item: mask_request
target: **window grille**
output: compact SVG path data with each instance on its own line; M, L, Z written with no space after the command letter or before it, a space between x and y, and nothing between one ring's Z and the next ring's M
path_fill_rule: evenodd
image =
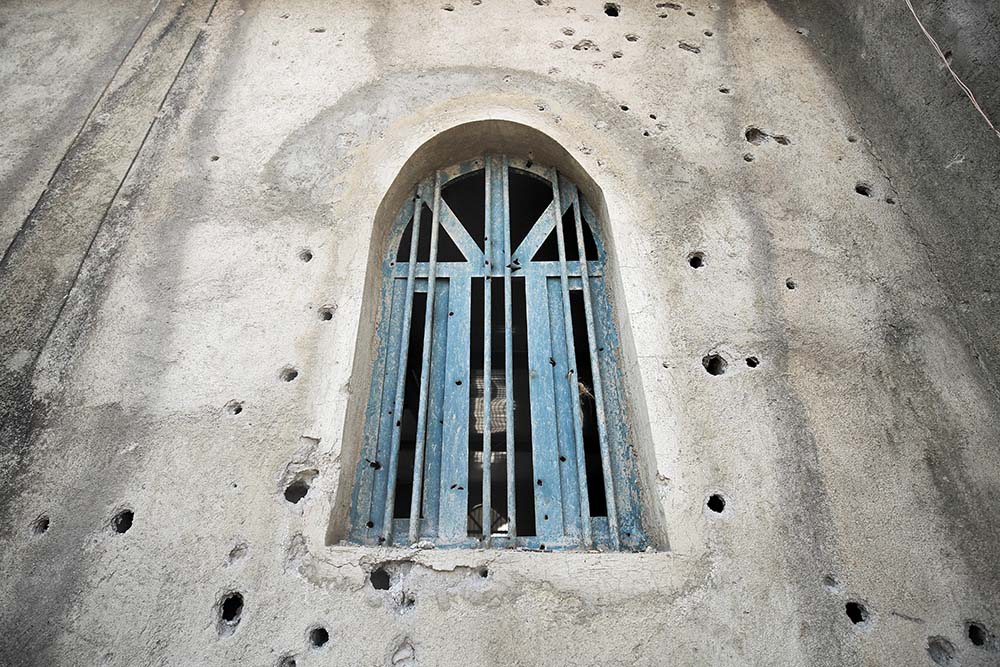
M357 543L405 545L427 540L438 546L490 547L643 549L647 543L641 528L634 458L628 442L615 329L605 284L606 256L593 212L573 184L553 169L493 154L438 171L421 182L400 213L391 232L383 265L384 284L377 335L378 349L353 500L350 538Z

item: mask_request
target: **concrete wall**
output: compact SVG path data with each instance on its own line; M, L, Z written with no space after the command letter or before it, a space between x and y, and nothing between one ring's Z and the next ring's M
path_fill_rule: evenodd
M87 12L84 0L52 0L36 11L6 6L0 34L3 62L16 62L5 100L52 79L49 106L91 100L74 123L17 112L6 144L15 173L50 175L4 181L4 229L16 230L0 264L2 455L0 661L14 665L247 664L437 665L503 664L684 665L894 665L995 664L1000 617L997 394L988 282L996 280L989 220L997 163L990 136L951 94L914 31L888 3L873 34L860 4L832 14L821 4L621 2L620 17L606 16L602 2L463 0L403 3L174 1L129 6L128 20ZM627 369L633 414L648 457L651 520L662 522L671 548L640 554L377 550L326 543L330 516L343 509L342 481L360 425L352 405L365 398L373 310L363 297L378 252L380 208L407 177L417 148L453 127L485 120L519 123L549 136L604 197L608 237L614 248L618 324L631 341ZM30 66L33 46L13 39L24 22L67 40L80 33L124 60L81 82L78 63ZM245 602L236 631L219 624L219 601L236 590ZM305 500L288 503L283 488L303 471L312 481ZM957 29L993 20L989 7L970 5ZM729 361L726 374L708 375L701 359L714 352ZM966 160L943 168L941 151L958 140ZM380 566L391 574L389 590L373 589L368 574ZM116 533L112 519L123 508L135 513L129 531ZM309 632L320 625L330 632L324 647L310 647ZM981 647L966 637L970 620L988 632ZM844 606L863 604L868 620L854 625ZM942 137L931 138L918 118L938 118ZM721 515L704 507L713 492L727 499ZM705 254L702 269L688 265L692 251ZM287 366L300 372L294 383L278 377ZM41 127L53 143L35 150ZM978 264L946 270L965 255Z

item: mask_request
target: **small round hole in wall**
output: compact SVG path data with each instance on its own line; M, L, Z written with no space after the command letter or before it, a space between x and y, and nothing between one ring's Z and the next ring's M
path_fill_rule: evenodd
M797 285L795 281L793 279L789 278L785 280L785 285L787 289L792 290L796 289Z
M722 513L726 507L726 502L722 495L718 494L711 494L706 502L706 505L711 512L718 513Z
M858 140L856 136L854 135L848 135L846 140L850 143L856 143Z
M237 592L230 592L224 596L217 605L219 614L218 629L220 636L227 636L232 634L235 630L241 619L244 606L244 599L241 593Z
M276 664L276 667L297 667L297 661L294 655L285 655L280 658Z
M609 3L604 4L604 12L607 16L614 17L618 17L620 14L620 6L616 3Z
M481 578L488 578L489 574L489 570L485 567L481 567L480 569L479 567L478 573Z
M279 376L280 379L285 382L291 382L295 380L299 375L297 370L290 367L286 367L280 371Z
M751 368L756 368L759 364L759 359L754 356L748 356L745 361L746 365Z
M688 257L688 262L690 267L696 269L702 268L705 264L705 258L704 253L699 251L697 252L692 252Z
M372 587L377 590L389 590L391 581L389 573L383 568L379 567L372 571L369 577L369 580Z
M628 112L629 111L629 107L627 105L623 104L619 106L620 110L624 112Z
M217 155L213 155L208 159L213 162L218 161L220 158L221 157Z
M303 249L298 252L297 257L303 262L310 262L313 258L313 253L308 249Z
M866 607L858 601L850 601L845 604L845 612L853 625L864 625L869 619L869 613Z
M124 534L132 527L134 518L134 512L130 509L122 509L115 514L111 520L111 527L114 532L118 534Z
M42 535L47 532L50 526L50 521L48 515L42 514L33 521L31 525L31 530L34 535Z
M714 33L710 30L706 30L702 33L707 37L713 37Z
M717 354L711 354L703 357L702 362L704 369L711 375L716 376L724 374L728 365L728 364L724 358Z
M243 410L243 402L232 400L226 403L225 408L226 412L231 415L239 415Z
M745 153L743 156L743 160L746 162L752 162L755 160L755 156L751 153Z
M731 89L729 87L723 86L718 89L719 93L725 94L729 94L731 93Z
M985 626L977 622L969 622L967 628L967 635L969 640L973 645L981 647L985 645L989 637L989 633L985 627Z
M320 626L311 629L308 634L309 642L313 648L320 648L327 644L330 638L329 633L326 628Z
M855 185L855 191L856 193L865 197L872 197L872 187L869 183L860 182Z
M329 321L333 319L333 316L337 306L321 306L317 312L318 316L321 321Z
M290 483L286 488L284 492L284 497L289 503L296 504L307 496L310 486L309 481L304 478L297 478Z

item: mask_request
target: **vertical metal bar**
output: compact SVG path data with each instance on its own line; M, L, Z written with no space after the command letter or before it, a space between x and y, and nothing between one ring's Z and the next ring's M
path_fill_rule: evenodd
M491 264L492 252L492 218L491 211L492 205L491 189L492 182L491 157L487 155L484 160L485 168L484 255L483 276L484 311L483 383L483 420L482 447L483 451L482 492L482 537L488 542L491 534L492 518L492 500L491 496L492 484L492 412L491 408L492 392L492 324L491 320L492 308L492 291L491 286L492 268Z
M567 360L569 365L567 379L572 397L572 406L580 498L581 541L584 548L591 547L591 536L590 513L582 423L582 414L580 402L573 335L572 317L570 307L568 275L564 236L562 226L562 205L557 173L553 168L549 171L553 192L553 212L555 223L561 279L564 322L566 337Z
M440 203L441 197L441 173L437 172L435 177L434 196L432 214L427 299L422 354L422 367L420 381L417 426L414 461L413 481L410 508L409 540L411 544L418 541L423 477L423 463L427 426L426 421L428 398L428 385L431 373L430 360L434 319L434 304L436 289L436 277Z
M615 550L619 549L618 521L607 433L607 426L600 366L597 350L597 342L592 307L589 279L589 272L585 250L579 195L577 187L571 185L575 226L582 283L582 288L593 383L593 392L597 415L599 440L611 546Z
M396 391L393 408L394 427L391 440L385 505L383 517L383 539L390 544L392 540L392 526L395 498L395 489L398 471L398 458L401 432L402 414L405 386L405 375L408 353L409 337L412 318L412 306L415 283L415 275L421 214L423 205L418 193L414 198L414 218L412 226L404 311L397 369Z
M505 396L506 456L507 471L506 476L507 494L508 538L513 542L516 536L516 506L514 418L514 409L512 385L513 379L512 326L512 278L510 233L509 168L508 159L505 155L502 159L502 185L503 193L502 218L504 242L504 295L505 309L504 313L505 335Z

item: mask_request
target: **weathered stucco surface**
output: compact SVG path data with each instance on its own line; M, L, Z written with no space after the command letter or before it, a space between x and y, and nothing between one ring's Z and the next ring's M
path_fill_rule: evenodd
M998 142L935 63L903 4L880 3L870 14L801 1L773 8L766 2L621 2L620 17L606 16L603 1L361 2L163 0L99 9L86 0L56 0L0 7L0 150L0 313L0 541L0 663L15 665L279 664L318 665L992 665L1000 657L1000 447L995 317ZM634 432L648 482L642 490L661 548L641 554L364 549L326 542L353 473L359 410L367 391L383 201L420 147L458 126L488 120L522 125L550 136L603 197ZM244 595L236 631L220 637L217 604L231 590ZM304 501L288 503L283 489L302 470L318 470ZM957 53L975 62L997 55L996 44L979 33ZM392 576L389 590L374 590L367 574L383 562ZM726 374L706 374L701 358L714 352L729 361ZM110 520L123 507L135 512L132 528L118 535ZM849 600L865 605L869 620L854 625L844 610ZM996 15L972 2L962 14L996 26ZM998 89L995 68L976 76L990 101ZM309 630L327 628L330 642L310 648ZM713 492L727 499L721 515L704 507ZM969 621L988 632L979 647L968 636ZM942 160L955 141L966 160ZM278 379L285 366L300 371L294 383ZM928 103L882 103L909 94ZM705 253L702 269L688 264L692 252ZM750 126L771 136L748 143Z

